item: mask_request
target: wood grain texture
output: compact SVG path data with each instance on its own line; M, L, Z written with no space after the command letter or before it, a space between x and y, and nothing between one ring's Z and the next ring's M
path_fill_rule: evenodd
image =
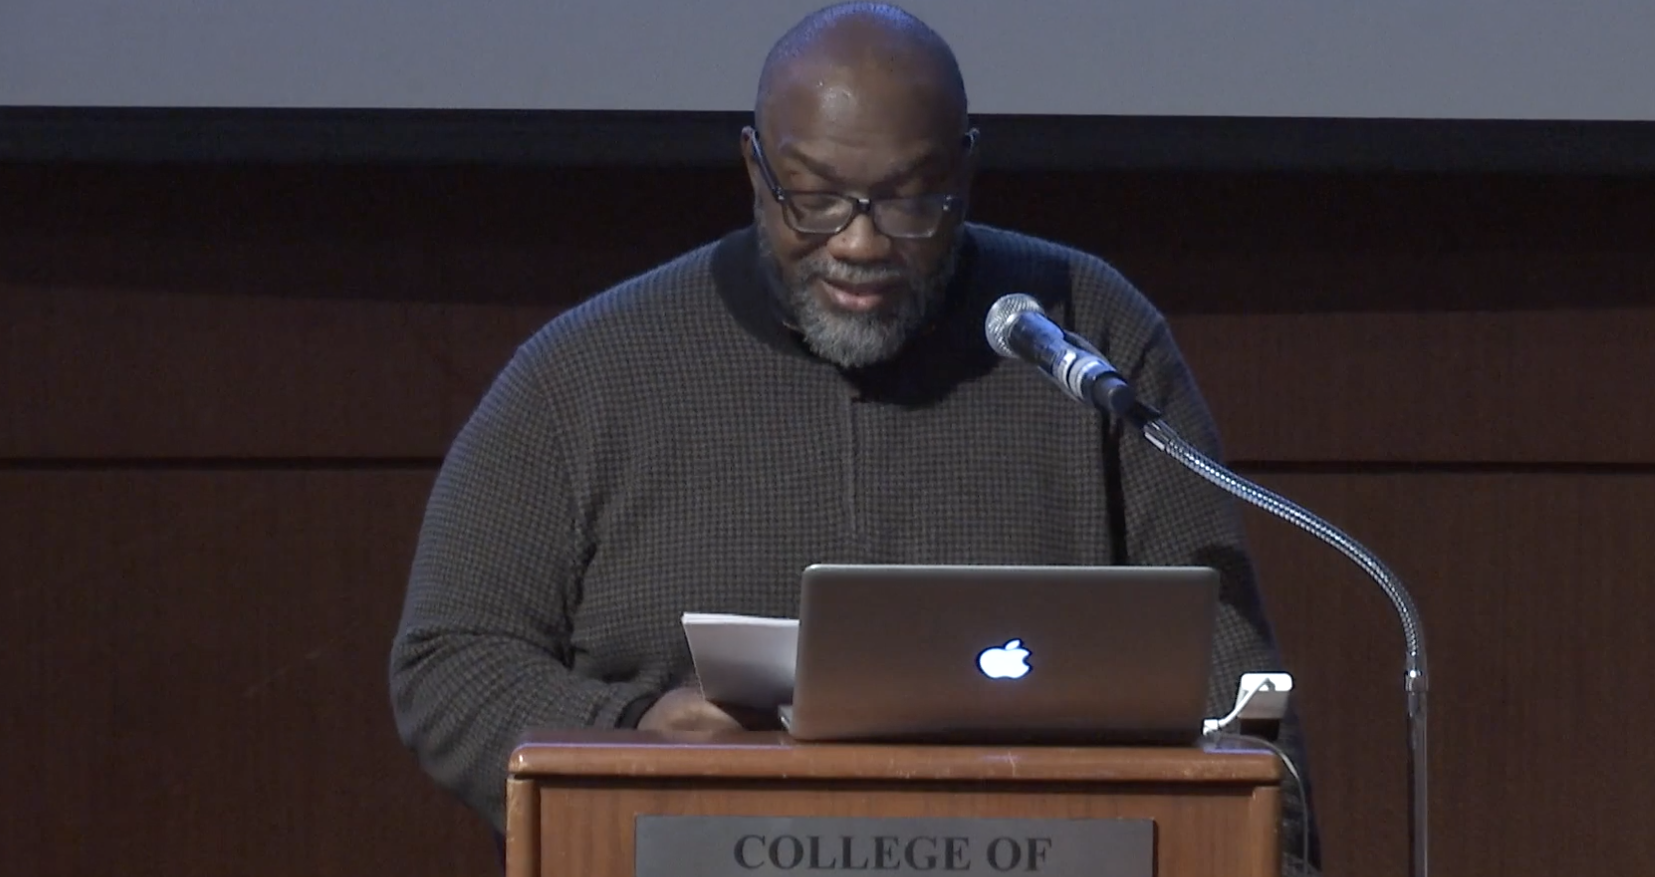
M19 291L0 288L0 408L15 414L0 424L0 458L439 458L511 352L558 311L547 307L278 300L79 291ZM1655 463L1655 406L1628 403L1620 394L1581 392L1568 377L1583 373L1620 381L1655 372L1655 307L1596 311L1490 313L1174 315L1173 330L1223 429L1228 457L1251 462Z
M0 408L14 413L0 424L0 457L29 458L438 458L510 353L551 314L538 308L496 310L456 305L356 301L316 301L68 289L20 290L0 287Z
M0 166L0 643L0 682L21 708L0 711L0 843L14 872L57 876L146 867L179 876L392 872L409 877L497 872L482 826L422 777L394 738L384 688L386 652L432 465L513 347L561 308L747 219L751 204L739 175L714 172L429 168ZM1655 427L1645 385L1655 370L1655 180L1523 176L1170 174L988 174L972 206L976 218L1072 242L1109 258L1163 307L1219 418L1230 456L1382 552L1420 597L1434 658L1434 848L1438 873L1532 877L1561 873L1640 873L1655 854L1637 814L1653 765L1637 734L1655 712L1642 681L1655 672L1640 610L1655 560L1647 522L1655 518ZM1339 557L1294 529L1249 513L1253 544L1307 721L1330 875L1405 875L1400 642L1389 605Z
M1655 373L1655 306L1587 311L1470 313L1193 315L1173 318L1173 330L1222 428L1229 458L1256 463L1521 464L1655 464L1655 405L1642 404L1641 377Z
M508 776L506 783L506 822L505 848L502 864L505 875L532 875L537 873L542 856L543 823L541 817L541 788L538 781L531 777Z
M1150 818L1156 820L1158 835L1169 840L1157 843L1158 874L1182 877L1273 877L1280 872L1248 870L1270 854L1250 852L1241 842L1256 824L1251 818L1253 799L1245 794L1191 799L1174 789L1152 787L1123 790L1060 787L1038 784L989 792L963 791L949 786L888 788L865 784L791 786L785 789L714 787L708 789L602 788L552 788L543 793L540 806L546 839L538 877L632 877L633 816L638 813L685 815L763 814L785 816L1107 819L1116 818Z
M1242 784L1250 786L1280 783L1281 767L1270 751L1227 744L1221 747L1092 748L1069 746L1022 747L953 745L919 748L907 745L798 743L782 732L652 732L591 729L577 731L532 729L511 756L510 772L529 777L628 777L718 779L865 780L1007 782L1065 782Z
M1546 875L1585 869L1604 874L1636 872L1655 857L1655 836L1646 831L1640 804L1646 777L1655 775L1655 755L1634 731L1655 717L1655 696L1639 681L1655 677L1655 651L1646 646L1643 605L1655 559L1648 523L1655 518L1655 474L1415 474L1273 474L1260 480L1338 523L1386 559L1419 601L1432 663L1432 820L1436 871L1459 875ZM1400 877L1407 874L1405 736L1401 634L1388 600L1344 558L1287 525L1250 513L1250 533L1310 737L1310 760L1329 873Z
M579 874L591 877L632 877L636 815L754 815L827 817L1084 818L1147 818L1156 821L1155 860L1160 874L1277 876L1278 821L1258 817L1274 805L1279 770L1268 752L1164 749L1152 754L1116 750L789 744L777 734L665 735L590 733L535 734L513 757L514 782L534 782L541 792L535 805L523 804L528 792L517 784L514 814L537 822L538 838L509 825L509 877ZM537 863L525 850L532 844L541 856Z
M61 876L144 870L175 875L349 875L380 872L390 860L399 874L482 874L490 862L487 838L426 780L397 739L389 708L386 661L412 541L431 476L426 472L113 472L0 474L0 640L13 658L0 663L0 680L15 708L0 711L0 783L7 800L0 838L10 873Z
M747 220L750 206L739 176L716 171L509 171L478 168L83 168L1 167L0 246L0 411L0 459L116 457L438 457L514 347L561 309ZM1655 407L1625 401L1655 365L1655 227L1642 220L1655 202L1655 181L1227 174L999 174L982 178L973 216L1073 243L1110 259L1165 311L1224 428L1231 457L1259 462L1655 463ZM638 217L690 202L703 209L665 223L638 225Z

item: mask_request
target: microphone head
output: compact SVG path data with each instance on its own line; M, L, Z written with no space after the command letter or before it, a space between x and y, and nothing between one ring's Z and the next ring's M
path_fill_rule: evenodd
M1030 312L1044 315L1043 309L1036 299L1026 294L1014 293L1003 296L996 301L990 309L985 320L985 335L991 348L1002 357L1018 358L1009 345L1011 329L1022 314Z

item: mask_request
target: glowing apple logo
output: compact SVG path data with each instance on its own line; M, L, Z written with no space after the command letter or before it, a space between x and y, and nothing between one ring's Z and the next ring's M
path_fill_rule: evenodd
M1022 647L1021 639L1012 639L1003 645L987 648L978 655L977 663L982 673L990 679L1019 679L1028 673L1030 669L1026 659L1030 653L1028 649Z

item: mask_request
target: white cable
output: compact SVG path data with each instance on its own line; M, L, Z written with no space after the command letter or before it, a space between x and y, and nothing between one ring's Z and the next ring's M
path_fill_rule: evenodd
M1241 676L1235 705L1229 714L1219 719L1206 719L1203 724L1203 737L1209 741L1233 740L1263 746L1275 754L1293 778L1298 790L1301 807L1301 868L1308 870L1310 866L1310 839L1311 823L1307 793L1301 774L1290 756L1276 744L1265 738L1228 730L1241 721L1281 722L1286 716L1288 698L1293 686L1292 675L1284 673L1246 673Z
M1296 786L1299 798L1300 828L1300 854L1299 865L1302 874L1312 874L1310 858L1310 839L1312 827L1307 790L1299 770L1293 760L1280 746L1265 738L1241 733L1220 732L1206 735L1208 739L1216 741L1228 740L1262 746L1268 749L1277 756L1292 777Z

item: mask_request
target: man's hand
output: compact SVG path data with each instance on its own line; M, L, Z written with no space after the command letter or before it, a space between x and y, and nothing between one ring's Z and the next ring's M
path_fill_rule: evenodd
M753 710L736 708L722 708L711 703L702 696L699 687L691 685L670 690L645 711L638 724L640 731L706 731L779 729L779 718Z
M669 691L648 708L639 721L638 729L648 731L695 731L740 730L743 725L728 713L707 701L696 687L681 687Z

